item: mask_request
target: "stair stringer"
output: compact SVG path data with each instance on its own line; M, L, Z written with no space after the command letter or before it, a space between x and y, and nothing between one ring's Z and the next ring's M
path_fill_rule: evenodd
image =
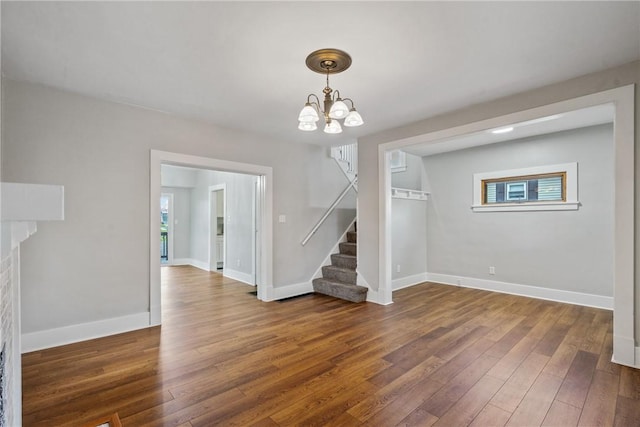
M314 279L318 278L322 278L322 267L327 265L331 265L331 255L339 252L339 244L347 241L347 233L352 230L357 218L355 218L351 221L342 235L331 249L325 258L320 264L315 272L309 280L310 284Z
M325 258L319 265L317 269L309 280L280 287L274 287L274 296L273 300L278 300L288 298L313 292L313 288L312 281L317 278L322 278L322 267L331 264L331 255L337 253L339 250L339 244L347 241L347 233L352 230L357 218L354 218L349 224L344 232L333 247L330 250Z

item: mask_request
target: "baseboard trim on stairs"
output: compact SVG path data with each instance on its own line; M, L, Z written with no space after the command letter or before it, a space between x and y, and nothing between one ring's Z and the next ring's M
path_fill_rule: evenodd
M273 287L274 295L274 299L277 300L288 298L308 293L313 292L313 287L311 281L307 282L303 282L279 287Z
M613 310L613 297L602 296L598 295L533 286L488 280L475 278L434 273L427 273L428 281L445 284L486 290L541 299L573 304L610 310Z
M29 333L25 333L21 335L21 352L24 353L73 343L117 334L150 327L150 316L149 312L142 312L119 317L72 325L40 331Z

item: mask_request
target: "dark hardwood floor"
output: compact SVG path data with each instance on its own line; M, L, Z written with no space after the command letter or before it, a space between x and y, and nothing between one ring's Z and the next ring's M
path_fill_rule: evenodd
M190 267L162 267L163 326L26 354L23 358L23 422L25 426L78 426L89 420L118 412L124 426L296 426L375 426L540 426L640 426L640 371L611 363L612 315L608 311L463 288L427 283L395 292L393 305L355 304L314 294L280 302L262 303L249 293L252 287Z

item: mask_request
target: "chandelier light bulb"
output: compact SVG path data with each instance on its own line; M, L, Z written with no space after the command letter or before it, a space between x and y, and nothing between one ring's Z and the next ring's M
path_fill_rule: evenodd
M337 134L342 132L342 129L339 122L335 120L330 120L325 126L324 131L325 133L332 134Z
M300 121L299 124L298 129L305 131L313 131L317 129L317 126L315 122L314 121L310 121L306 122Z
M329 117L333 119L340 119L344 118L349 114L349 110L346 104L339 98L333 103L330 109Z
M301 122L316 122L320 119L317 112L309 102L307 102L301 111L299 115L298 120Z
M364 123L362 118L359 113L354 109L356 108L352 108L347 116L344 121L344 125L348 127L355 127L360 126Z

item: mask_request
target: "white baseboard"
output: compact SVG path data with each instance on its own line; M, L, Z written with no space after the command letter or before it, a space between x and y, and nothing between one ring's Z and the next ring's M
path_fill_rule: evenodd
M278 300L292 297L308 293L313 292L313 287L311 282L304 282L280 287L274 287L274 300Z
M190 265L205 271L210 271L210 266L208 262L206 262L194 259L190 259Z
M206 271L210 271L209 263L202 261L190 258L179 258L174 260L169 264L163 264L165 265L174 266L189 265L200 269Z
M613 338L613 343L614 353L612 356L612 362L636 368L640 368L640 347L635 347L635 341L633 337L625 337L614 335Z
M149 327L150 323L149 312L143 312L120 317L73 325L41 331L22 334L21 339L21 352L24 353L58 346L107 336Z
M428 281L428 273L425 272L405 277L399 278L392 280L392 288L394 291L412 286Z
M252 275L227 268L223 268L223 276L254 286L255 286L254 280Z
M372 289L365 277L357 270L357 285L367 287L368 289L366 301L381 305L388 305L393 303L390 297L385 297L381 292Z
M516 284L468 277L434 273L427 273L427 277L428 281L464 287L474 288L510 294L579 305L611 310L613 310L613 297L609 297L583 293L545 288L527 285Z
M393 301L386 300L382 295L382 294L377 291L373 290L370 288L368 289L366 301L369 302L381 305L389 305L393 303Z

